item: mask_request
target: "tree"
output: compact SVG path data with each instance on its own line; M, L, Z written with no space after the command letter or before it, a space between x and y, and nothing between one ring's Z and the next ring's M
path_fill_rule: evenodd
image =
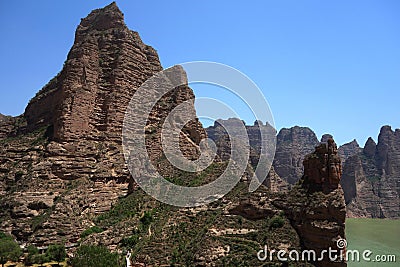
M2 266L3 267L6 262L10 260L13 261L17 261L22 253L21 249L18 244L18 243L13 240L12 237L7 235L3 233L0 233L0 262Z
M119 255L115 253L111 253L107 248L102 246L86 245L81 245L78 249L73 259L72 257L71 263L73 267L106 267L113 266L117 267L121 265L119 261Z
M67 255L66 254L65 247L66 246L57 244L55 245L50 245L47 250L46 252L46 256L51 260L57 261L58 264L65 259Z
M39 253L39 252L38 248L33 245L29 245L27 248L28 255L27 256L25 259L25 264L27 265L31 265L35 263L35 258Z
M281 216L277 215L278 216L274 216L270 221L270 228L280 228L284 225L285 221Z
M43 264L49 261L48 257L44 254L37 254L39 255L35 255L34 260L34 262L40 264L38 265L43 266Z

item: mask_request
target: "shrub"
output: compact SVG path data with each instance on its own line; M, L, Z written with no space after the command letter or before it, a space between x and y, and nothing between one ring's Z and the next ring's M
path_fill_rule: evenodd
M28 255L27 256L25 259L25 264L27 265L31 265L35 263L35 258L39 253L39 252L38 248L33 245L29 245L27 248Z
M150 224L153 220L152 212L150 211L145 211L145 212L141 218L140 219L141 223L146 227L150 225Z
M86 245L81 245L78 249L74 258L71 259L71 263L72 267L108 267L113 266L117 267L121 266L118 254L110 252L107 248L102 246Z
M284 225L285 221L281 216L277 215L278 216L274 216L270 221L270 228L280 228Z
M80 237L83 238L84 238L94 233L100 233L104 231L103 229L97 226L94 226L92 227L88 229L87 229L81 233Z
M49 258L44 254L37 254L39 255L35 255L33 260L35 264L36 263L40 265L38 266L43 266L44 263L49 262Z
M135 234L129 237L125 237L127 238L122 239L121 244L123 247L131 248L134 248L139 241L139 237L138 234Z
M67 255L66 256L65 246L63 245L50 245L47 250L46 252L46 256L51 260L53 260L57 262L58 264L65 259Z
M18 243L13 240L11 236L7 235L2 232L0 232L0 264L4 265L7 261L11 260L12 261L17 261L22 253L21 249L18 244Z

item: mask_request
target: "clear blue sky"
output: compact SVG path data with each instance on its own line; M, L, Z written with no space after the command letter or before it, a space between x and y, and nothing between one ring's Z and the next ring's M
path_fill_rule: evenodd
M323 133L332 133L339 145L356 138L362 146L369 135L376 139L381 126L387 124L400 129L400 15L400 1L393 0L359 1L236 1L117 1L130 28L139 32L144 42L157 49L163 66L167 67L178 63L197 60L215 61L235 67L247 75L261 88L270 104L277 129L298 125L311 127L320 137ZM73 41L76 25L93 9L107 5L112 1L28 1L9 0L0 2L0 65L1 81L0 113L12 115L22 114L30 98L60 70Z

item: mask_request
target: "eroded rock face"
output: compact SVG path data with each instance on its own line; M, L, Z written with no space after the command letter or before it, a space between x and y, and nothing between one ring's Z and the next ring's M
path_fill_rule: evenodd
M398 210L399 180L400 175L397 166L400 160L398 156L398 130L393 131L389 126L384 126L381 131L377 145L373 139L369 138L362 149L355 140L338 147L337 152L343 164L343 177L340 182L344 192L347 206L348 216L353 217L394 218L399 218L400 214ZM281 181L294 183L299 180L303 172L302 159L308 154L312 152L318 141L315 135L310 129L303 127L294 127L289 129L282 129L277 136L276 152L274 162L266 183L269 188L283 188ZM259 139L256 134L251 134L251 128L255 128L256 124L252 126L246 126L249 135L249 139L252 144L250 152L251 165L256 166L260 151L256 149ZM216 139L224 133L214 126L206 129L211 139ZM321 137L321 142L326 142L333 135L325 134ZM222 151L223 158L229 158L229 154L226 150ZM238 125L244 123L237 119Z
M304 168L304 175L302 179L304 185L310 186L310 189L317 190L321 190L325 192L328 192L338 188L338 187L342 173L341 159L338 155L337 148L336 144L332 138L328 138L326 143L322 143L315 148L315 152L311 154L307 155L303 162Z
M255 170L259 162L262 146L262 139L266 143L271 145L271 141L275 140L276 130L268 123L265 124L261 121L255 121L253 125L245 125L245 122L236 118L231 118L227 120L217 120L214 125L207 128L206 129L208 137L216 143L218 156L223 160L230 160L230 148L231 150L228 134L222 125L230 125L234 131L235 128L245 127L247 136L238 136L244 140L248 138L250 147L249 163ZM272 166L263 184L268 187L273 192L283 192L288 190L290 186L285 179L283 179L278 175L273 166ZM270 146L265 153L270 153L274 149ZM237 131L232 133L238 135Z
M359 154L361 150L361 149L356 140L354 138L354 140L348 143L341 145L338 149L338 153L343 163L350 157L356 154Z
M337 148L333 138L326 138L327 143L322 143L316 147L314 153L308 155L304 160L304 174L298 185L294 186L288 195L288 199L286 203L281 203L282 207L287 205L286 211L290 219L293 226L299 234L303 249L313 249L319 256L323 250L333 249L339 250L335 241L345 237L345 225L346 211L343 191L339 183L341 175L341 162L337 152ZM326 255L323 260L314 262L315 266L347 266L346 262L340 256L345 251L339 251L333 255L337 255L337 260L333 261Z
M221 140L229 140L228 134L224 128L221 124L231 127L230 129L233 129L232 134L244 140L248 139L250 147L250 161L252 166L256 167L259 160L262 145L261 142L262 139L269 141L266 143L269 143L275 139L276 131L270 124L266 123L265 125L260 121L254 122L254 125L245 125L245 122L236 118L231 118L227 120L222 120L220 119L215 122L213 127L212 125L206 129L208 137L218 143ZM245 127L247 136L239 136L240 131L235 131L235 128L239 128L241 127ZM225 146L221 148L225 154L229 154L230 146L228 142Z
M93 217L109 209L118 198L127 194L129 184L132 191L135 186L123 158L121 143L122 124L127 106L133 94L144 81L162 69L157 53L153 48L143 43L137 33L128 29L124 22L123 14L113 2L104 8L95 10L82 20L76 31L74 43L60 73L38 92L28 105L22 118L0 117L0 138L4 139L0 145L0 184L2 229L13 233L19 240L43 245L59 242L75 243L79 238L80 233L91 225ZM174 107L187 100L193 100L189 112L195 112L193 105L194 94L187 85L182 85L171 91L159 101L150 114L147 126L153 132L147 132L147 147L151 159L155 161L162 156L160 140L161 126L166 117ZM185 156L195 158L199 151L198 144L206 135L198 120L193 120L185 126L181 135L180 145ZM40 197L47 206L37 204ZM156 92L148 91L150 97ZM12 135L17 138L5 138Z
M400 129L393 131L390 126L385 126L381 128L377 145L372 138L368 139L362 151L347 159L344 165L343 176L341 183L345 193L346 202L348 205L348 216L353 217L394 218L400 218L399 186L400 168Z
M288 129L284 128L280 130L277 136L277 146L273 165L277 174L289 183L292 184L296 183L303 175L303 163L304 156L312 152L314 148L319 142L314 132L310 129L306 127L300 127L296 126Z

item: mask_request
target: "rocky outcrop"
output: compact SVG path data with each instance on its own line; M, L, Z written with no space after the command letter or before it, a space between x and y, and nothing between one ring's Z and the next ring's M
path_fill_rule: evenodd
M337 257L334 261L325 255L322 261L314 261L315 266L347 266L346 261L339 255L343 255L344 251L337 247L337 240L345 237L345 223L346 213L344 197L342 189L339 184L341 172L341 162L337 153L337 149L333 139L327 138L327 143L323 143L316 148L314 153L308 155L304 160L304 174L299 183L289 192L287 202L281 203L277 202L278 205L287 206L286 211L290 219L293 226L297 231L300 237L303 249L313 250L320 256L323 250L333 249L338 251L333 254Z
M259 162L262 145L262 139L275 140L276 131L268 122L264 124L260 121L255 121L253 125L245 125L245 122L236 118L231 118L227 120L217 120L214 125L207 128L206 129L208 137L215 142L217 149L217 155L223 160L229 160L230 156L230 150L231 148L228 134L222 125L232 127L232 133L243 140L249 139L250 153L249 164L255 169ZM272 166L263 184L268 187L273 192L283 192L288 190L290 186L285 179L283 179L278 175L273 166ZM247 136L240 136L239 131L235 132L234 128L245 127ZM269 153L272 149L266 152Z
M301 181L304 186L308 186L312 190L317 191L329 192L338 188L342 172L341 158L338 156L337 147L333 139L329 138L326 143L322 143L315 148L315 152L311 154L307 155L303 162L304 168L304 174Z
M276 131L268 122L264 125L261 121L255 121L253 125L245 125L245 122L239 119L235 118L231 118L227 120L216 120L213 126L206 128L207 136L211 139L217 143L219 143L224 140L229 140L228 134L222 124L231 128L229 129L233 129L231 134L240 138L244 140L248 139L250 147L250 162L253 167L256 167L259 160L262 145L261 141L262 137L266 140L271 140L275 139ZM226 141L226 145L217 146L220 150L218 154L222 154L225 155L224 159L227 159L227 155L229 155L230 146L229 141ZM235 131L235 127L237 129L244 126L248 136L240 136L240 131Z
M8 136L13 129L14 128L13 125L12 118L8 116L3 116L5 115L0 114L0 139L5 138Z
M315 133L308 128L295 126L289 129L283 128L278 134L276 140L276 150L272 168L267 178L266 183L269 187L274 184L273 188L287 189L290 185L298 181L302 175L303 170L302 161L305 155L311 152L318 143ZM230 125L240 127L245 125L247 132L250 145L250 162L253 167L256 167L260 156L261 141L260 128L267 134L268 138L272 138L276 134L276 130L266 122L265 126L262 122L257 121L252 125L246 125L242 120L231 118L227 120L223 120L224 123L229 123ZM213 126L206 128L208 137L217 142L218 152L224 159L229 158L229 143L226 141L227 145L220 145L223 140L228 140L227 133L217 120ZM272 178L270 182L268 178Z
M400 204L399 200L400 188L399 184L400 170L400 155L399 151L400 145L400 129L393 131L390 126L383 126L378 137L378 144L376 144L372 138L368 139L362 151L348 158L344 164L343 177L341 183L345 192L346 203L348 204L348 216L353 217L393 218L400 218Z
M268 174L267 178L264 182L264 185L272 192L278 193L279 192L286 192L290 189L290 185L276 173L274 168L272 165L271 168Z
M354 140L348 143L341 145L338 150L338 153L341 158L343 163L350 157L356 154L359 154L362 149L360 147L356 140L354 138Z
M300 127L296 126L291 128L284 128L280 130L277 136L277 140L276 151L273 165L277 174L289 183L292 184L296 183L303 175L303 165L302 163L304 156L312 152L314 148L319 142L314 132L310 129L306 127Z
M10 138L14 137L22 131L23 131L26 125L26 123L23 117L21 116L16 117L8 116L7 116L0 114L0 139Z
M368 157L370 158L374 158L375 157L376 149L376 142L370 137L369 137L365 144L362 152Z
M383 126L377 144L372 138L368 139L363 148L354 140L339 147L338 154L343 164L343 178L340 182L342 186L346 200L348 217L395 218L399 218L399 175L398 166L400 161L397 150L399 145L398 136L399 129L394 131L388 126ZM268 187L283 190L300 179L303 171L301 160L318 145L318 141L314 133L309 128L296 126L289 129L282 129L277 136L276 152L272 168L265 183ZM250 154L250 161L252 166L256 166L259 155L258 145L260 141L256 134L251 134L252 130L256 130L256 125L246 127L251 145ZM215 125L206 129L210 138L217 140L224 133ZM321 137L321 142L326 142L333 135L325 134ZM221 151L225 158L229 158L229 151ZM236 124L243 125L242 120L236 119ZM234 123L235 119L229 119Z
M60 73L41 89L29 103L22 117L14 118L1 116L0 121L0 162L1 228L13 233L18 240L43 245L56 242L75 243L79 238L80 233L91 225L93 217L109 209L118 198L127 194L128 184L132 191L135 185L124 161L121 144L122 125L128 103L139 86L148 78L162 69L157 53L153 48L143 43L137 32L129 30L125 24L123 14L113 2L104 8L95 10L82 20L75 33L75 41ZM162 156L161 147L161 125L172 109L184 101L191 100L190 112L194 112L193 102L194 94L187 85L182 85L161 98L150 114L146 129L153 129L146 132L147 147L152 160L156 161ZM193 120L185 126L181 135L181 147L184 155L192 158L196 157L199 151L198 143L206 135L198 120ZM37 204L40 197L47 206ZM150 97L156 92L148 91Z

